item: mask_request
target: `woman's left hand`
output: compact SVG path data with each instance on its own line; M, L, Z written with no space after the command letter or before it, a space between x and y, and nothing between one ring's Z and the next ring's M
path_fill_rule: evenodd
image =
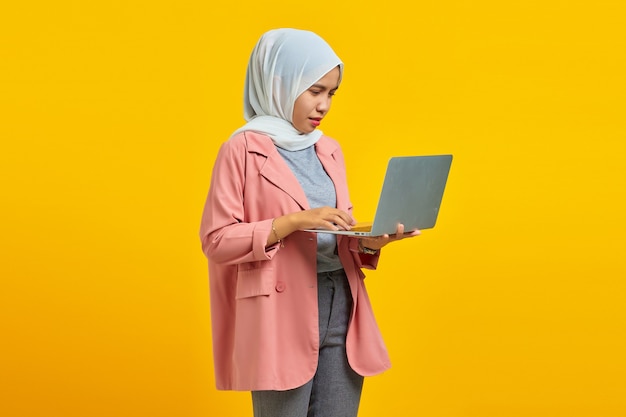
M396 233L392 235L387 234L379 236L373 237L364 237L360 238L361 246L366 247L370 249L378 250L390 243L396 241L417 236L421 233L419 230L415 230L404 233L404 224L399 224Z

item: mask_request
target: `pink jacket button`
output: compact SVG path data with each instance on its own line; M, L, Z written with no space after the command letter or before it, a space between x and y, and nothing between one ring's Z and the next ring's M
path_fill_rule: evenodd
M279 281L276 283L275 290L280 293L284 291L286 287L285 283L281 281Z

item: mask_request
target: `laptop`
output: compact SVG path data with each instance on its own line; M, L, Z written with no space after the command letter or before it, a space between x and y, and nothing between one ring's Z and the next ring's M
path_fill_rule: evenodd
M358 223L349 230L340 230L308 229L309 232L328 233L352 236L377 236L396 233L398 224L403 224L405 232L434 228L439 212L452 160L452 155L430 155L421 156L392 157L388 162L384 180L373 222Z

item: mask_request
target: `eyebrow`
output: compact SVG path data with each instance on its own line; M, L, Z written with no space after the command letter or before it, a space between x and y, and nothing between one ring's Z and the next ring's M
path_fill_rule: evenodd
M309 87L310 88L318 88L324 90L328 89L327 88L326 86L319 84L314 84ZM338 85L337 87L331 88L330 91L336 90L340 87Z

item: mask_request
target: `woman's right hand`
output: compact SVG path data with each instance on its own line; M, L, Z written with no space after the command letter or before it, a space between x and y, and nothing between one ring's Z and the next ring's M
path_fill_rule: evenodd
M297 226L296 230L313 229L338 230L349 230L356 222L352 216L346 212L338 209L326 206L292 213L288 215Z
M268 238L268 246L277 242L292 233L298 230L313 229L340 230L349 230L356 222L352 216L346 212L338 209L326 206L292 213L273 219L273 231Z

